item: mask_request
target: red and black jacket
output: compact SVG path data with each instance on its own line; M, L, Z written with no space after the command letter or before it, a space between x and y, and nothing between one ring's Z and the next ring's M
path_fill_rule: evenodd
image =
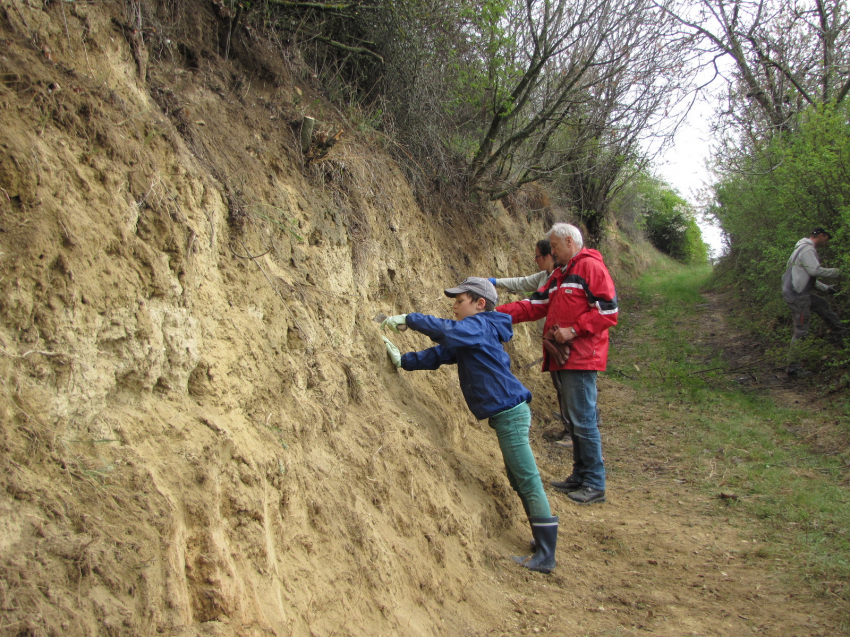
M499 306L497 310L511 315L513 323L533 321L546 316L544 333L552 326L575 329L576 336L571 343L570 355L566 363L561 367L544 352L543 371L556 371L562 369L603 371L606 367L609 341L608 328L617 324L618 304L614 284L599 252L592 249L582 248L565 267L556 268L545 285L528 299Z

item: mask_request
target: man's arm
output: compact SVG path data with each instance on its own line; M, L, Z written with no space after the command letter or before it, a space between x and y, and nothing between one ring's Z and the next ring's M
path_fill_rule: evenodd
M547 315L548 309L548 297L544 300L536 299L531 298L495 307L497 311L511 315L513 324L537 320Z
M839 270L835 268L825 268L821 267L816 251L812 246L811 248L802 250L798 256L796 265L804 268L811 277L832 278L837 278L840 274Z
M825 284L818 280L815 280L815 288L822 292L831 293L837 293L837 288Z
M528 299L498 306L495 310L511 315L513 324L530 321L538 320L547 315L549 307L549 286L552 275L550 275L538 289Z
M618 301L614 284L605 265L597 264L588 271L584 288L591 310L578 316L573 326L578 336L589 334L597 334L617 324L618 316Z

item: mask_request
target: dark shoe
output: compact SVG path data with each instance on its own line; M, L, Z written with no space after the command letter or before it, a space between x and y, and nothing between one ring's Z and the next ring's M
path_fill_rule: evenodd
M536 547L534 554L529 556L514 556L513 559L527 569L548 574L556 567L555 555L559 517L530 517L529 520Z
M787 370L787 376L794 378L805 378L810 377L814 374L811 371L805 370L799 367L794 367Z
M571 475L561 482L555 481L550 483L555 489L563 493L569 493L581 489L582 484L581 480L573 475Z
M583 487L575 491L568 493L568 497L575 502L582 504L602 503L605 502L605 491L589 487Z

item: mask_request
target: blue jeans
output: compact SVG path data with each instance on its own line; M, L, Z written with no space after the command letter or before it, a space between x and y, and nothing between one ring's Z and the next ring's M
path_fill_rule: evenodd
M568 416L573 425L572 437L573 443L573 470L572 475L581 480L582 486L605 490L605 471L602 454L601 438L597 425L597 372L580 370L559 370L558 374L561 385L561 412Z
M531 422L531 410L526 402L499 413L489 419L489 425L496 431L510 485L519 496L528 517L551 517L551 511L530 445L528 435Z

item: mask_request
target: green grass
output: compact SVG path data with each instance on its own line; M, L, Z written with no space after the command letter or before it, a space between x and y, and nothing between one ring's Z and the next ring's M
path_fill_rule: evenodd
M707 267L690 268L667 265L650 272L625 291L608 373L614 379L631 385L651 403L657 403L666 426L675 428L682 453L698 488L715 497L722 492L737 496L718 505L745 524L752 523L763 542L759 557L772 557L795 567L787 571L808 580L821 593L850 599L850 453L838 443L815 449L807 437L819 430L840 434L850 430L843 409L778 407L768 395L756 395L735 382L723 360L698 340L704 330L696 319L705 300L699 291L710 282L711 272Z

